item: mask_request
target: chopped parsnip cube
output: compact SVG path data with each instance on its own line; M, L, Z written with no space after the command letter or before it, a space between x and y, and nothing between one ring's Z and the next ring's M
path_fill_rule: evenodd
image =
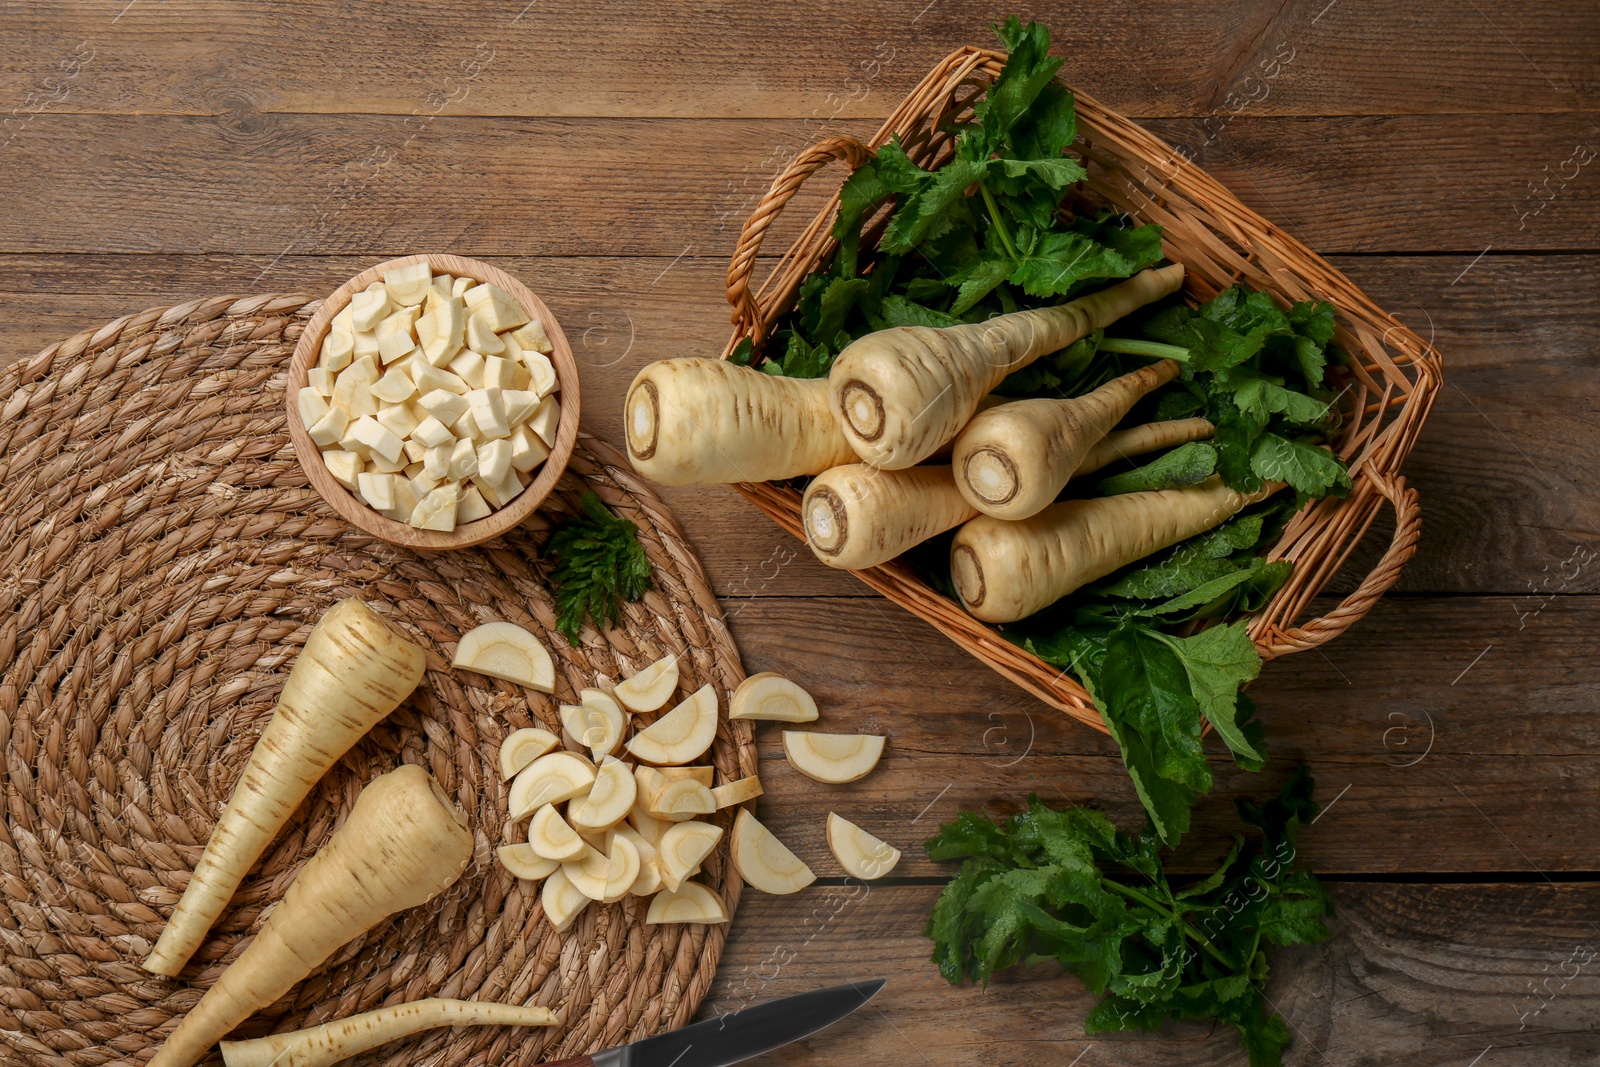
M529 428L549 447L554 446L560 415L559 404L554 396L548 396L543 400L528 421Z
M409 475L409 481L418 498L419 502L441 484L441 480L428 475L422 468L422 464L415 464L416 473ZM409 472L414 468L408 467L405 471Z
M489 298L493 287L486 283L470 284L461 294L465 305L469 312L476 308L481 303Z
M323 453L323 459L330 473L340 484L353 491L357 489L358 477L362 469L362 458L355 453L342 450L328 450Z
M420 464L425 454L427 446L413 438L408 438L404 443L404 449L406 457L410 462Z
M455 279L447 274L438 274L433 276L431 283L431 294L425 294L425 299L432 299L435 294L441 299L448 299L452 294L452 286Z
M419 393L426 394L439 390L458 395L464 396L470 387L454 373L433 366L424 360L422 367L412 363L409 371Z
M377 364L374 358L370 356L363 356L355 360L336 376L336 384L348 380L364 389L369 387L378 381L380 374Z
M510 332L510 336L521 349L548 355L554 351L541 320L531 319Z
M326 448L338 443L345 433L348 426L349 418L345 411L338 407L330 407L321 419L307 427L308 434L319 447Z
M432 279L431 269L428 263L424 260L415 263L385 271L384 276L385 287L391 299L403 304L418 304L425 298Z
M462 439L457 441L451 452L449 463L449 477L459 480L469 478L478 473L478 457L473 442L469 439Z
M449 444L427 448L424 457L424 470L428 475L443 480L451 479L451 459L453 448Z
M401 404L415 394L415 385L407 374L397 367L391 367L384 374L371 388L372 394L381 401L390 404Z
M424 529L450 533L455 527L460 483L447 482L434 489L416 505L410 520L411 525Z
M483 439L481 433L478 431L470 410L462 413L451 427L452 433L459 439L470 439L477 442Z
M485 356L501 354L505 348L505 342L494 333L485 317L474 312L468 315L466 330L466 342L471 349Z
M397 476L393 478L392 488L394 499L394 506L385 512L388 517L399 522L408 523L411 515L420 499L410 480L402 476Z
M380 321L390 313L393 309L386 290L380 282L362 292L355 294L349 305L352 315L352 322L357 332L374 330Z
M474 283L473 279L466 277L456 277L451 280L451 295L457 297L462 297L464 293L472 287Z
M363 362L358 360L337 377L330 405L343 409L350 418L376 414L378 401L371 393L370 388L377 378L356 372Z
M529 372L531 383L529 387L542 398L556 391L559 382L553 365L547 356L539 352L523 349L523 361Z
M453 425L467 409L468 403L464 397L443 389L435 389L422 396L419 402L421 407L430 415L447 427Z
M410 353L413 348L417 347L414 331L414 320L410 309L402 309L384 319L379 325L377 332L377 345L382 363L389 364L401 359Z
M524 487L515 476L517 472L509 470L505 477L497 482L485 478L480 470L480 474L472 480L488 502L497 507L505 507Z
M473 389L483 389L484 358L470 349L463 349L449 364L449 369L467 383Z
M499 388L503 390L525 390L530 382L529 372L521 365L508 359L492 356L485 359L483 375L483 385L487 388Z
M515 427L525 423L539 406L540 398L536 392L518 389L502 391L502 400L508 425Z
M376 455L370 455L365 468L368 473L391 474L400 473L408 463L407 457L403 455L396 461L390 461Z
M336 378L334 372L325 367L318 366L309 369L307 373L308 385L312 388L316 389L321 396L328 398L332 396Z
M446 427L437 419L431 415L420 423L412 433L412 438L420 441L427 447L434 447L447 444L453 444L455 438L450 429Z
M512 446L508 439L498 439L487 442L477 448L477 476L492 483L501 483L510 471Z
M330 324L331 328L342 329L345 333L353 335L356 329L353 323L353 312L348 303L342 310L333 317Z
M468 486L461 495L458 502L456 520L458 525L478 520L489 516L493 510L485 500L476 486Z
M303 425L309 427L321 419L329 411L329 406L323 395L315 387L307 386L297 390L297 408Z
M416 324L417 338L429 362L436 367L442 367L449 363L462 348L465 315L461 301L455 297L441 302L421 316Z
M368 473L364 472L358 475L358 493L368 505L379 511L386 511L394 507L395 503L393 487L395 480L392 473Z
M397 403L382 406L376 416L377 420L393 433L403 440L409 437L421 421L407 404Z
M320 359L320 365L333 372L340 371L350 363L353 357L353 337L350 331L335 326L330 329L323 342Z
M485 317L489 326L497 333L522 326L530 321L528 314L513 298L496 287L490 286L491 292L488 300L481 301L475 313Z
M378 359L381 354L378 347L376 332L371 331L358 331L353 336L353 357L358 360L363 357L368 356Z
M356 420L349 433L359 442L367 447L373 454L382 456L392 462L398 460L403 452L403 443L401 439L371 416L364 416Z
M548 458L550 450L542 441L525 428L519 427L510 437L511 453L511 467L521 472L531 472Z
M500 389L484 388L470 391L467 395L470 415L481 436L488 439L508 437L510 433L510 427L507 422Z

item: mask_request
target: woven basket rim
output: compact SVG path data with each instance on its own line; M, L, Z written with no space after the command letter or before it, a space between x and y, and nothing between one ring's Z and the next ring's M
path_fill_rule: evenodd
M1268 557L1296 563L1291 580L1249 621L1248 632L1265 660L1328 642L1363 616L1394 583L1416 547L1421 525L1417 494L1399 473L1442 384L1442 361L1438 350L1380 307L1347 277L1289 233L1246 206L1182 152L1068 84L1076 99L1079 136L1072 147L1091 168L1086 191L1140 219L1164 224L1168 258L1186 266L1185 295L1202 300L1234 280L1246 280L1283 302L1317 296L1335 305L1337 342L1350 354L1348 420L1334 447L1350 465L1352 488L1346 498L1325 498L1293 515ZM935 65L867 142L841 136L821 140L799 154L776 179L748 218L729 264L727 290L734 328L723 353L724 359L747 337L760 346L772 324L791 306L802 277L832 256L835 245L829 234L839 195L832 195L757 287L752 279L765 233L806 179L835 161L853 170L895 134L919 162L937 158L943 123L961 113L998 73L1007 56L991 49L964 46ZM1070 675L1026 652L934 591L905 565L893 562L853 573L872 588L921 617L980 660L1045 701L1102 732L1106 728L1090 696ZM1371 527L1384 503L1395 511L1393 537L1372 570L1340 603L1319 617L1300 621ZM769 484L740 484L735 487L789 533L804 541L797 491Z

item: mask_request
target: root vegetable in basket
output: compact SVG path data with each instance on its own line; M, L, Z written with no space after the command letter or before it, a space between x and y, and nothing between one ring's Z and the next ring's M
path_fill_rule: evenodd
M814 474L857 458L829 409L827 381L774 376L717 359L681 358L650 363L634 378L625 402L624 417L629 456L637 470L659 484L672 485L770 481Z
M881 330L854 341L841 352L828 375L829 402L844 435L861 459L877 467L903 470L929 457L967 423L983 398L1009 374L1112 323L1140 307L1176 292L1182 283L1185 268L1176 264L1146 271L1109 288L1054 307L1013 312L981 322L940 328L902 327Z
M423 904L457 881L471 860L474 842L462 815L428 774L411 764L374 779L359 796L349 816L327 845L306 864L254 939L181 1022L148 1067L191 1067L221 1038L256 1011L276 1001L345 944L394 913Z
M327 1067L377 1047L429 1029L473 1025L530 1026L551 1026L560 1020L550 1008L431 998L378 1009L307 1029L245 1041L222 1041L221 1048L225 1067Z
M1180 366L1169 358L1121 376L1084 395L1062 399L1040 398L1026 399L994 407L974 417L957 436L952 458L956 487L972 508L999 519L1025 519L1053 502L1090 452L1142 397L1176 377Z
M968 522L957 533L951 548L951 578L966 610L982 621L997 623L1017 621L1039 611L1087 583L1158 551L1211 529L1282 486L1272 482L1256 494L1242 494L1228 487L1218 476L1197 486L1056 503L1030 518L1014 522L982 515Z
M878 469L861 462L829 469L810 482L800 507L808 544L821 562L838 569L859 570L893 559L914 546L975 516L978 512L959 492L950 465L920 466L901 471Z
M196 950L254 863L327 770L415 689L425 668L422 650L396 633L377 613L358 600L344 600L331 607L318 622L296 660L272 716L257 743L180 900L144 967L152 973L175 977Z

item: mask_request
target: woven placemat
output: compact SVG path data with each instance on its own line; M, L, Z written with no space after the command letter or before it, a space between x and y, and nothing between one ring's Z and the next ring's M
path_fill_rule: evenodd
M0 788L0 1063L47 1067L142 1063L233 957L370 779L406 761L427 768L469 816L478 843L472 868L446 895L374 929L238 1032L246 1036L314 1024L384 1005L437 995L564 1008L565 1025L547 1030L469 1028L403 1041L355 1063L516 1066L600 1049L686 1022L710 986L728 926L644 926L641 900L591 908L560 937L543 920L536 887L516 881L493 860L493 849L515 837L497 770L497 747L509 730L538 723L560 730L556 707L585 686L611 683L670 651L680 656L684 693L710 681L725 699L743 671L701 567L671 514L611 447L585 434L545 511L511 537L432 558L377 541L345 525L308 487L284 431L283 369L316 302L305 296L208 299L133 315L60 343L0 373ZM423 686L326 777L246 883L180 980L150 976L139 965L178 897L313 622L338 598L363 597L429 653ZM577 649L558 634L540 549L553 511L570 513L586 487L635 524L654 567L655 589L603 634L586 629ZM499 618L540 633L558 661L558 688L553 699L450 670L449 655L460 632ZM756 772L749 724L722 722L712 756L728 779ZM707 861L704 880L734 908L740 884L720 853Z

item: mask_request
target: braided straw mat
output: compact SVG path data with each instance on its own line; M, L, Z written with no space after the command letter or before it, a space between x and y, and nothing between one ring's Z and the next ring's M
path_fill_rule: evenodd
M560 731L556 707L586 686L611 684L668 652L679 654L684 693L710 681L725 700L744 672L698 561L669 511L610 447L585 434L546 510L572 512L585 487L636 525L654 567L655 589L603 634L586 628L579 649L559 635L539 548L550 523L541 517L502 541L430 557L374 540L344 524L308 487L285 433L283 370L316 302L305 296L206 299L122 318L0 372L0 791L0 1063L47 1067L143 1063L243 947L304 862L326 841L366 781L404 762L427 768L468 815L478 843L469 872L439 899L376 927L240 1030L236 1037L296 1028L431 995L564 1008L561 1027L446 1029L386 1047L358 1062L394 1065L520 1065L602 1049L688 1021L711 983L728 926L643 924L643 900L593 906L562 936L543 921L537 885L518 882L493 860L496 846L522 839L508 822L496 749L511 729L538 724ZM324 779L244 885L180 981L151 976L139 967L185 883L311 626L334 601L353 595L371 602L429 654L423 686ZM539 633L559 664L554 698L448 668L459 633L500 618ZM749 724L722 721L712 757L727 780L756 773ZM722 855L711 857L703 878L734 910L740 884Z

